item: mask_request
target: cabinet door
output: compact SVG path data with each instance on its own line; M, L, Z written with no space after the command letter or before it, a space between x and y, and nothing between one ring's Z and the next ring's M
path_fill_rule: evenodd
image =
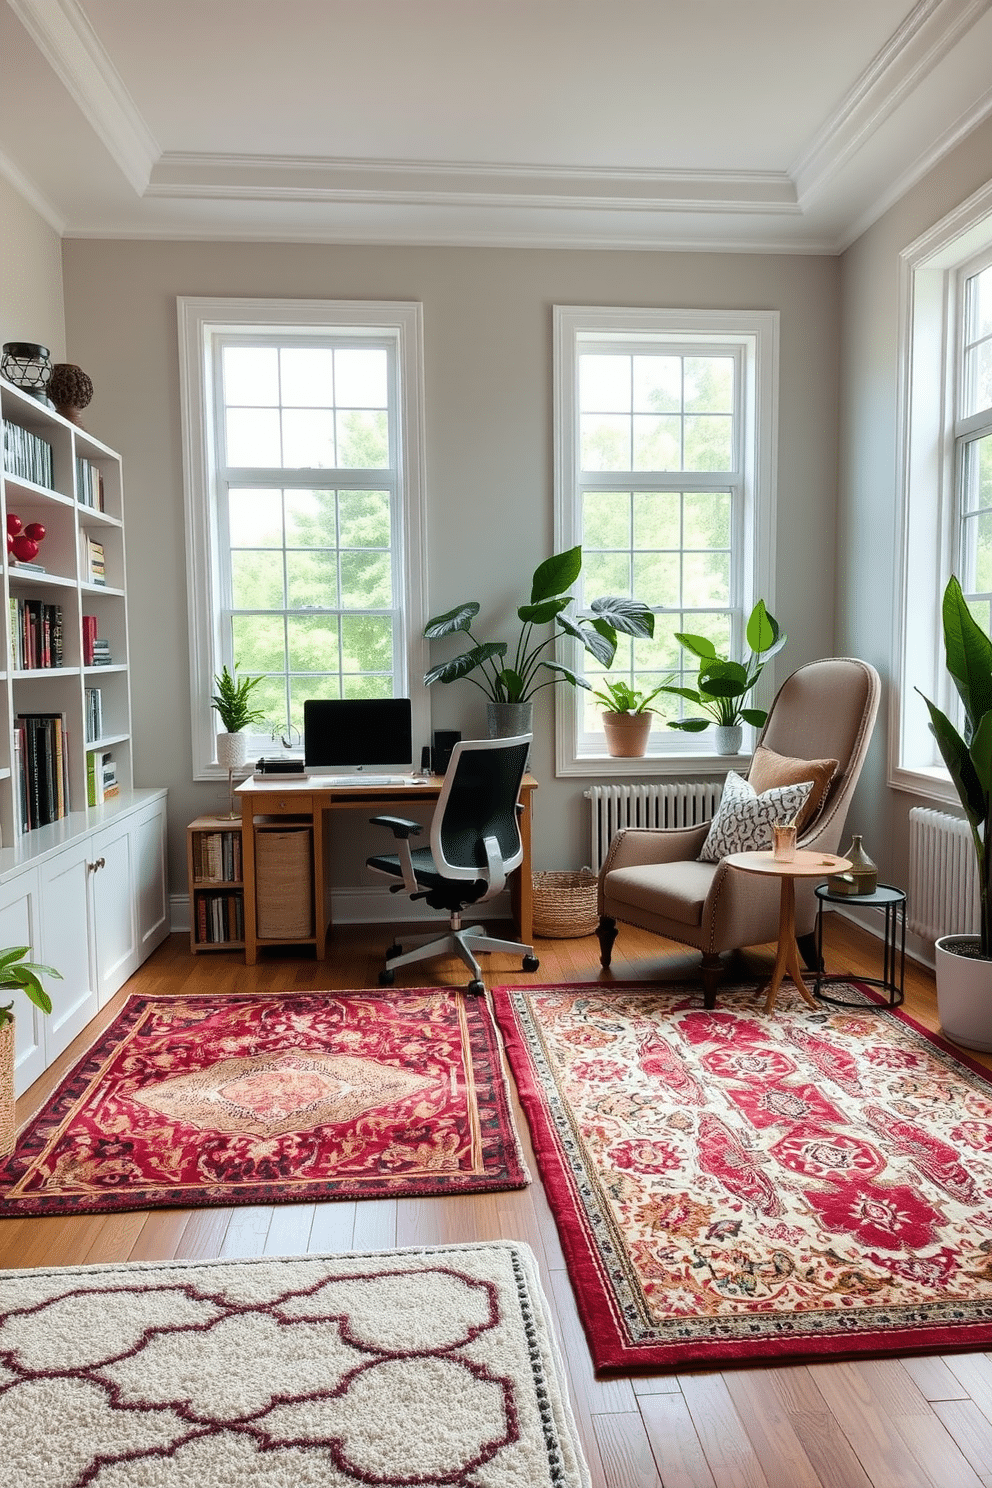
M36 869L30 869L0 887L0 946L5 947L30 946L32 960L41 960L41 926L39 880ZM15 1031L15 1094L19 1096L42 1074L46 1066L45 1029L45 1015L31 1003L19 988L2 992L3 1003L14 1001ZM49 991L56 984L46 979L45 984Z
M122 819L94 834L91 840L93 870L90 876L93 932L98 999L101 1009L138 966L134 888L135 880L132 839L128 817Z
M164 798L150 804L131 818L132 860L135 876L134 890L136 902L136 928L139 963L144 961L156 946L169 935L170 923L167 883L166 802Z
M98 1004L92 942L89 885L92 858L89 839L69 847L40 866L43 916L43 961L61 972L62 981L45 981L53 1001L53 1012L45 1023L47 1063L59 1055L98 1011Z

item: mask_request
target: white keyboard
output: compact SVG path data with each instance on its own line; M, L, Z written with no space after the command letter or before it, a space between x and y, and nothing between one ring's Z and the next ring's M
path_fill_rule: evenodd
M411 779L407 776L372 775L364 773L360 775L336 776L317 776L311 777L317 785L332 788L351 786L358 787L378 787L411 784Z

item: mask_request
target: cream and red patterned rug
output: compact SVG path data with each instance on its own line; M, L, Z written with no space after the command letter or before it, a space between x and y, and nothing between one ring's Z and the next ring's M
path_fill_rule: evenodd
M131 1488L138 1483L164 1488L220 1488L249 1483L255 1488L315 1488L500 1485L521 1488L588 1488L589 1482L533 1257L525 1245L499 1242L377 1254L138 1265L62 1267L0 1273L0 1481L21 1488Z
M133 997L18 1137L14 1153L0 1160L0 1216L103 1212L170 1206L230 1205L444 1194L523 1187L529 1180L521 1156L500 1059L498 1038L484 998L466 998L453 989L415 991L308 993L256 996Z
M701 1008L698 986L656 988L641 986L497 988L493 997L597 1370L603 1372L965 1348L986 1350L992 1343L992 1086L980 1068L904 1016L889 1013L809 1009L785 988L773 1016L764 1016L754 992L726 987L714 1012Z

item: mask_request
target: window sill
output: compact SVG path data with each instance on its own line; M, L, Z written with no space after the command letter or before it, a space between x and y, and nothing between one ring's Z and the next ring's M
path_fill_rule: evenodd
M897 767L890 770L887 783L890 788L940 804L952 804L960 808L960 799L946 769L938 766L913 769Z
M723 776L730 770L746 775L751 759L751 752L743 752L735 755L720 756L710 753L647 756L631 758L613 757L605 754L582 756L556 769L556 778L583 777L628 779L637 779L650 777Z

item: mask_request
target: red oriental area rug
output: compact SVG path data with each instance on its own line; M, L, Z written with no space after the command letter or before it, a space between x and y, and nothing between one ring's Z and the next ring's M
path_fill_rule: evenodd
M218 1206L479 1192L524 1187L529 1180L516 1137L496 1032L484 999L465 998L452 989L389 992L300 993L258 996L130 997L123 1010L19 1136L14 1153L0 1161L0 1216L110 1212L169 1206Z
M901 1014L811 1009L795 998L765 1017L755 993L729 987L713 1012L702 1009L698 987L649 988L617 987L497 988L494 1000L597 1372L984 1348L992 1346L992 1085L983 1071ZM852 983L842 996L870 995Z

